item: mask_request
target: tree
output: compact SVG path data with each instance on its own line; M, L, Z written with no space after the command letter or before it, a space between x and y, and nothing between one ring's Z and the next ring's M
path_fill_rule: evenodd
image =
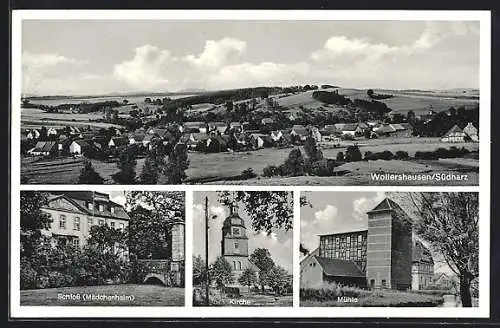
M308 136L306 139L305 146L304 144L304 149L311 162L316 162L323 159L323 155L322 151L318 148L316 141L312 136Z
M142 184L157 184L158 180L159 173L159 169L158 160L156 159L154 154L154 150L152 150L148 155L145 160L142 171L140 176L140 180Z
M93 167L91 162L87 160L86 160L82 169L80 175L78 179L78 184L102 184L104 183L104 179L97 173Z
M362 155L357 145L350 145L352 146L348 146L346 150L345 160L349 162L356 161L361 161L362 159Z
M41 210L42 207L48 205L48 199L46 193L34 191L20 191L20 202L22 205L20 209L20 226L21 234L20 239L21 257L31 257L35 250L35 249L42 239L42 235L41 231L50 229L50 225L52 221L51 216Z
M131 184L135 183L136 176L135 167L137 163L134 152L130 149L127 148L126 150L121 152L119 156L118 169L119 167L120 171L112 175L114 181L119 184Z
M163 259L171 257L171 236L170 231L174 222L185 222L184 197L184 192L163 192L141 191L132 191L127 193L127 205L130 209L130 220L128 228L128 242L131 253L136 254L138 258L146 258Z
M291 176L300 176L304 175L305 171L305 167L304 159L301 152L299 148L293 148L295 149L291 150L289 154L287 159L285 160L284 167L285 174Z
M262 231L268 233L283 229L287 231L291 230L293 226L293 209L291 201L291 193L286 191L236 191L232 193L225 191L219 193L219 201L221 204L228 205L232 203L233 199L232 195L234 195L234 201L239 202L243 205L252 223L252 227L254 231Z
M371 98L374 94L374 91L372 89L368 89L367 91L367 95Z
M163 172L167 179L167 184L180 184L187 176L185 172L189 165L189 163L186 145L182 144L177 144L170 153L168 157L168 162L165 167Z
M291 275L281 266L276 265L266 274L266 284L273 289L276 294L283 294L287 286L291 286L292 282Z
M246 268L238 279L238 282L243 285L246 286L251 286L255 285L258 281L256 273L251 267L247 267L249 268Z
M233 103L232 101L228 101L227 103L226 101L226 106L227 112L232 112L233 108Z
M106 224L101 225L95 225L91 227L89 237L87 241L88 245L96 247L96 249L102 253L111 253L119 257L124 254L126 247L126 234L120 230L111 227Z
M234 277L230 263L222 256L218 256L216 260L212 265L210 275L210 280L215 281L217 288L222 288L234 281Z
M203 284L207 282L207 275L205 262L200 254L197 256L193 256L193 285L199 285Z
M272 269L274 268L275 264L271 257L269 250L265 248L256 248L250 256L250 261L258 267L259 271L259 282L262 291L264 291L264 287L268 281L268 276Z
M463 307L472 307L471 286L472 282L479 277L479 229L478 225L479 219L479 194L475 192L429 192L425 193L408 193L419 218L415 224L417 233L428 243L433 250L442 256L449 267L457 276L460 282L460 294Z
M344 156L343 151L342 153L341 151L337 153L336 158L337 161L340 162L344 161Z

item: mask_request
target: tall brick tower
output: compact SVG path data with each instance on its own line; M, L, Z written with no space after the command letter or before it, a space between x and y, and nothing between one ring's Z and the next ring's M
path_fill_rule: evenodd
M183 270L184 272L185 250L185 223L182 221L177 221L173 223L171 233L172 245L171 252L172 250L171 258L172 260L170 269L173 274L174 285L179 286L184 286L184 277Z
M386 288L404 290L411 288L412 246L412 226L411 221L407 214L401 209L399 205L387 197L373 209L368 212L367 259L366 273L368 286L375 288Z
M231 265L235 280L236 282L242 273L250 264L248 250L248 238L246 234L246 228L243 219L237 214L237 206L234 204L230 204L230 214L224 221L222 229L221 254L225 259Z

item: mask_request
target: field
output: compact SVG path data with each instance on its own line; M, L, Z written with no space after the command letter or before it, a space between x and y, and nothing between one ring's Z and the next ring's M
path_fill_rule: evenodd
M174 288L157 285L127 284L121 285L113 285L55 288L31 290L20 290L20 302L22 306L184 306L185 300L184 288ZM123 296L127 296L125 300L118 301L100 300L84 300L84 295L103 295L110 296L114 295ZM58 299L58 294L65 294L80 295L80 300L76 299L71 300L67 299Z
M80 97L57 97L57 99L53 99L41 98L34 97L30 99L30 103L43 105L56 106L62 104L72 104L91 103L105 101L115 101L122 102L125 98L130 103L134 103L136 104L143 103L146 97L153 99L168 97L174 99L192 96L193 95L188 94L184 95L157 95L149 96L145 95L137 96L100 96L92 97L94 96Z
M366 161L346 163L336 168L337 172L346 171L344 175L328 177L309 176L291 177L275 177L271 178L259 177L247 180L235 180L244 170L251 167L256 174L261 175L264 168L269 165L279 165L284 162L292 148L267 148L256 151L242 152L207 153L190 152L188 157L190 162L189 167L186 173L188 177L186 183L238 184L261 185L368 185L372 184L381 185L431 184L452 185L478 185L479 160L466 158L431 160L418 160ZM27 183L38 184L72 184L77 182L83 163L82 159L63 159L34 161L29 156L21 159L21 174L29 179ZM435 138L393 138L389 139L363 140L358 144L362 153L369 151L376 152L389 150L394 153L399 150L407 151L413 157L416 151L430 151L442 147L448 148L451 146L464 147L472 151L478 151L478 143L448 144L441 143ZM464 174L468 176L467 181L411 181L397 182L377 181L372 179L371 173L440 174ZM118 171L116 163L93 160L93 165L96 170L105 180L106 184L113 184L112 175ZM337 153L341 151L345 153L345 147L335 148L327 148L323 146L324 157L336 158ZM139 176L145 159L138 159L136 169L137 176ZM160 183L166 182L160 179Z
M39 128L42 126L59 128L67 126L71 126L84 127L89 126L97 128L105 128L113 126L118 128L122 127L115 124L99 122L92 122L88 120L92 120L103 119L102 113L71 114L69 113L48 113L42 110L31 108L23 108L21 111L21 129L34 128Z

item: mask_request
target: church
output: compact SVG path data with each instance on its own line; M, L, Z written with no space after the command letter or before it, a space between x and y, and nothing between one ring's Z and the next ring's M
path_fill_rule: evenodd
M368 229L351 231L320 235L319 247L300 262L300 288L314 288L324 283L333 282L345 285L351 285L366 288L382 288L402 290L415 290L422 289L431 284L434 273L434 263L430 251L419 241L414 236L411 219L398 204L389 198L385 199L367 213Z
M233 204L230 207L230 215L224 220L222 228L221 250L221 254L226 261L231 265L234 278L234 282L227 287L237 287L242 288L243 286L237 281L245 269L252 268L256 273L258 275L259 270L257 266L249 260L248 237L244 220L238 215L237 206Z

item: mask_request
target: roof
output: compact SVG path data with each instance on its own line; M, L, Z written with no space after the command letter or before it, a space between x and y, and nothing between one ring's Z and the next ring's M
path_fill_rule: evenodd
M56 141L38 141L32 151L35 152L49 152L55 150L57 143Z
M376 206L370 211L366 213L368 213L380 211L401 210L400 206L395 202L389 198L386 198L383 200Z
M342 131L355 131L357 129L358 125L359 124L354 123L350 123L348 124L344 124L343 128L342 126Z
M264 118L260 121L265 124L268 123L274 123L274 119L270 118Z
M389 133L396 132L397 129L394 127L392 126L394 125L387 124L382 126L375 131L378 133Z
M334 126L336 125L325 125L324 129L321 131L325 134L334 134L339 132L339 130Z
M112 137L110 141L112 140L115 145L116 146L120 146L125 145L129 143L127 138L123 137Z
M417 240L416 240L414 246L412 250L412 261L415 262L434 263L431 253L423 244L423 243Z
M340 235L354 233L366 232L367 234L368 230L366 229L350 229L352 230L339 231L331 233L324 234L320 234L317 236L323 236Z
M315 258L322 268L323 269L323 273L329 276L344 277L351 277L366 278L366 276L355 262L351 260L347 260L315 256Z
M461 129L456 125L455 125L443 136L451 135L449 134L456 133L464 133L462 129Z
M110 200L108 194L96 192L88 191L71 191L67 192L57 192L54 197L49 200L49 202L58 198L63 197L71 202L89 215L116 218L126 220L131 219L123 207L123 206ZM114 206L114 213L111 213L109 206L104 206L103 211L99 211L97 207L93 210L88 209L87 202L95 202L95 204L101 204L105 203Z
M223 223L223 228L236 225L240 226L245 227L245 225L244 221L239 215L236 211L235 211L226 218ZM232 223L233 218L234 219L236 219L240 222L236 223Z
M292 131L299 135L307 135L307 131L305 127L302 125L295 125L292 127Z
M142 141L145 137L146 135L143 133L133 133L129 135L129 138L132 139L132 138L137 141Z
M400 124L394 123L396 124L391 124L391 125L394 129L398 131L401 130L406 130L406 128L401 124Z
M147 136L146 134L142 140L143 142L146 141L151 141L157 137L158 136L156 136L152 134L147 134Z
M183 125L184 127L191 128L200 128L205 127L205 123L203 122L184 122Z

